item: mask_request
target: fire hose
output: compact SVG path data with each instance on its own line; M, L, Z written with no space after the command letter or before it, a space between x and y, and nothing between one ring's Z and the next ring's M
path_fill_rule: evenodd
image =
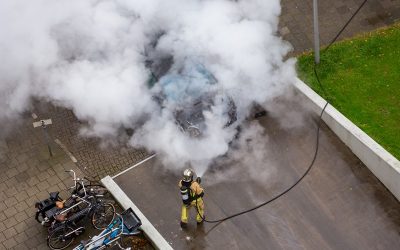
M322 121L322 117L329 103L329 100L317 73L317 65L318 64L314 63L313 70L316 79L327 101L322 110L319 117L316 134L316 141L315 152L313 156L312 160L310 164L302 176L294 183L282 192L272 198L253 207L217 220L207 220L199 211L197 200L196 198L196 208L197 214L201 217L204 222L211 223L219 223L233 218L250 212L262 207L278 199L287 193L300 183L308 174L312 168L314 164L318 154L319 146L319 133ZM329 44L328 46L324 48L321 52L328 50L331 46L338 38L349 24L362 8L368 0L364 0L353 14L337 34Z

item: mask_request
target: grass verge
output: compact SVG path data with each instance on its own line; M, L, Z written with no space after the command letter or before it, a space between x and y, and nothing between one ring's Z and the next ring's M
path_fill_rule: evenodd
M389 27L363 34L353 38L336 43L327 52L321 51L321 61L317 68L319 76L327 95L325 97L313 73L313 53L305 53L299 56L297 65L299 77L313 89L326 99L336 108L398 159L400 159L400 22Z

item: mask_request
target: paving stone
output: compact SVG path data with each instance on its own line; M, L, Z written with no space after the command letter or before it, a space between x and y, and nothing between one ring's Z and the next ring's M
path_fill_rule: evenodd
M5 249L11 249L18 244L15 240L14 238L12 238L5 240L2 244L4 245Z
M4 182L6 181L8 177L5 175L0 175L0 184L1 186L1 183L4 183L5 186L5 184ZM2 188L0 187L0 191Z
M44 180L42 181L36 185L39 190L39 191L43 191L50 187L50 186L47 181Z
M51 168L50 168L46 170L47 174L51 177L55 175L57 173ZM49 177L47 180L50 179Z
M23 221L14 226L15 230L19 233L20 233L26 230L27 226L28 227L25 221Z
M39 233L39 229L38 228L42 226L38 223L37 222L37 227L31 227L26 229L25 232L29 237L30 235L30 239L33 235L34 236Z
M28 208L24 210L26 214L31 215L29 216L34 216L37 210L34 206L34 203L32 206L28 206Z
M35 203L40 200L37 195L31 195L33 196L28 196L30 197L25 200L25 201L29 208L30 207L34 207Z
M16 235L17 235L17 231L12 227L10 228L9 228L3 231L3 233L7 240L8 239L9 239Z
M25 182L28 178L29 180L29 176L26 171L22 171L24 172L21 172L14 177L18 180L19 183Z
M25 243L21 243L17 245L12 249L17 250L27 250L32 249L26 246L29 244L29 243L26 245ZM45 249L47 248L43 248L41 249Z
M18 163L23 163L27 161L28 159L27 155L25 154L22 154L18 155L16 159L17 159Z
M26 190L30 188L30 187L26 182L26 178L25 180L20 182L16 187L16 188L18 192Z
M18 192L14 197L18 200L16 201L21 202L24 201L27 197L28 199L28 195L26 191L22 191Z
M6 218L5 214L3 213L5 212L0 211L0 221L4 221Z
M66 190L67 188L67 186L62 182L61 182L57 185L59 188L59 190Z
M9 177L7 178L11 178L17 175L18 174L18 170L16 168L12 168L8 170L7 170L5 174Z
M22 211L20 212L15 215L16 220L19 222L21 222L27 219L28 217L27 213L25 212L30 210L28 209L24 211ZM36 209L35 210L36 212Z
M5 205L9 208L15 206L13 205L17 204L18 201L14 198L16 197L11 197L9 198L8 198L4 201Z
M46 241L41 238L37 236L33 236L35 237L31 237L26 241L29 242L29 246L32 248L35 248L44 242ZM28 234L27 234L28 236L30 235Z
M48 249L48 247L46 243L42 243L36 247L38 248L36 249L40 250L44 249Z
M28 183L31 187L37 185L39 183L39 179L35 176L33 176L29 178Z
M14 218L16 217L10 217L8 218L3 221L4 225L8 228L10 228L16 225L19 222Z
M6 238L2 232L0 232L0 243L5 241L6 239ZM1 246L1 245L0 244L0 246Z
M49 194L47 190L43 190L36 194L37 200L33 203L31 204L35 204L35 202L41 200L49 198Z
M40 182L42 182L48 179L49 179L50 175L46 172L42 172L37 176Z
M7 197L12 197L18 193L17 188L16 190L15 186L12 187L6 190L8 191L4 192L6 193Z
M5 180L1 182L0 185L0 192L4 190L4 191L8 188L5 182ZM4 177L4 175L0 175L0 176Z
M37 176L40 172L36 166L30 166L26 171L27 174L32 177L35 176Z
M0 211L2 211L7 208L7 207L3 201L0 201Z
M35 220L33 216L29 216L24 222L26 223L27 227L28 228L33 226L37 226L38 222Z
M53 186L56 185L61 182L60 178L54 173L54 174L51 178L47 179L47 180L49 184L49 185Z
M19 201L21 202L17 202L19 203L15 205L16 210L19 212L20 212L28 208L28 206L25 201Z
M6 208L8 209L4 210L4 214L5 214L7 218L9 218L15 215L15 213L16 215L18 211L13 207L9 207L11 208Z
M38 164L37 167L37 168L42 174L45 173L46 170L50 168L50 165L45 162L42 162Z
M35 186L34 186L30 187L30 188L26 190L29 197L37 194L40 192L38 188Z
M60 191L58 185L54 185L50 187L46 190L48 193Z
M16 243L21 243L27 240L28 238L28 236L24 233L26 232L22 232L20 233L15 236L14 235L14 239L18 242Z
M5 182L8 188L11 188L17 185L18 183L17 179L14 177L7 179Z
M28 174L24 171L28 170L29 167L27 163L25 161L24 163L20 163L17 167L18 172L21 173L25 172L25 174Z

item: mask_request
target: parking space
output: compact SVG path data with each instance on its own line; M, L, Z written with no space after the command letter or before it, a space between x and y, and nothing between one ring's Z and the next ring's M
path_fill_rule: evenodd
M379 181L327 127L323 126L321 132L320 150L315 166L299 186L271 204L252 212L219 224L206 224L197 228L194 218L194 210L188 229L182 230L179 225L181 200L177 184L180 177L176 171L166 171L156 157L114 179L174 249L363 249L398 249L400 245L400 204L395 198ZM264 166L236 165L211 166L218 171L209 170L202 178L205 189L206 218L211 220L221 218L254 206L280 192L297 180L311 161L315 146L315 122L310 118L310 122L301 129L283 129L277 119L270 117L261 120L267 132L266 148L271 157ZM263 177L260 172L259 177L245 178L252 169L271 169L271 174ZM217 172L219 176L228 173L229 178L215 178ZM231 168L240 168L237 172Z

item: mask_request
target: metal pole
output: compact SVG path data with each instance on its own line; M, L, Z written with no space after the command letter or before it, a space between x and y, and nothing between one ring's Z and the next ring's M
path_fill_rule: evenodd
M51 158L53 155L50 144L50 139L46 128L47 128L43 120L42 122L42 126L44 134L47 144L50 156Z
M313 0L313 13L314 31L314 49L315 63L318 64L319 64L320 60L320 48L319 33L318 14L318 4L317 0Z

